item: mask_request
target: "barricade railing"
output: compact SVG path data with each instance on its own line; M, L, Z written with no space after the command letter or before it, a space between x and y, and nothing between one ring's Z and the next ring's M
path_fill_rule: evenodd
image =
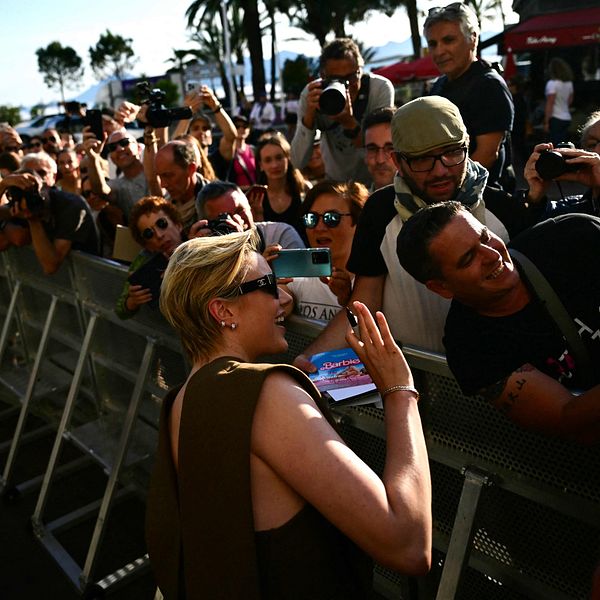
M0 382L16 396L19 414L16 426L11 440L7 443L9 447L0 482L0 489L5 493L9 490L14 493L36 489L41 480L41 475L15 485L13 481L15 462L22 445L34 441L47 434L50 428L45 426L26 431L26 427L33 405L43 397L55 396L68 387L71 375L71 368L78 355L83 333L83 317L80 306L75 295L70 264L53 276L44 275L31 247L6 251L3 258L11 294L4 320L0 342L0 356L4 356L10 338L19 340L19 348L15 350L23 362L13 365L3 362L0 371ZM77 461L61 468L60 474L64 474L81 465L84 461ZM52 412L61 411L61 407L49 402L45 408ZM93 375L88 371L88 382L93 388ZM88 390L88 399L95 397L94 390Z
M520 598L571 599L587 597L600 547L600 473L597 467L600 451L520 430L480 398L463 397L442 356L404 347L422 397L420 408L427 440L433 484L434 566L430 575L419 580L419 598L443 600L481 598L516 599ZM112 311L126 274L122 266L75 252L68 267L74 272L73 287L86 322L86 332L77 361L53 454L66 437L98 454L89 434L95 426L85 422L73 428L71 422L86 359L92 359L102 420L116 422L117 435L111 443L112 459L103 461L109 477L85 567L69 564L69 576L82 589L92 582L105 519L123 481L131 486L131 480L124 479L128 450L133 446L142 449L133 453L147 468L151 457L160 400L165 388L182 380L187 372L177 340L157 312L143 310L133 319L120 321ZM376 471L382 473L385 456L383 411L370 406L335 408L335 413L348 444ZM295 316L288 319L288 353L267 360L289 362L321 331L321 325ZM377 589L387 597L408 597L405 578L377 566ZM48 468L33 519L40 535L47 538L49 526L43 519L45 497L52 483L52 467ZM148 563L144 556L130 563L141 569ZM112 585L112 575L101 580L101 588ZM138 493L144 493L143 486L137 486Z

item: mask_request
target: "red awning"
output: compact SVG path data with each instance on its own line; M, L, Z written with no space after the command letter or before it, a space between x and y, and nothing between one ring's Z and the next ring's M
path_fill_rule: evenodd
M430 55L423 57L410 62L400 62L373 70L373 72L389 79L396 84L416 80L431 79L439 76L440 72L434 64Z
M566 46L574 46L598 44L600 40L600 8L589 8L579 10L542 15L526 20L504 34L504 48L510 48L516 52L521 51Z

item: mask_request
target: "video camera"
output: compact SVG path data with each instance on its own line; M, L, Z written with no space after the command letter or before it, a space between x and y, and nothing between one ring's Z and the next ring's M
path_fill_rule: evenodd
M329 116L337 115L343 111L346 104L346 93L350 83L346 80L332 78L323 80L321 85L323 90L319 99L319 108L322 113Z
M152 89L147 82L141 82L136 86L140 92L147 97L141 102L149 105L146 114L146 120L149 125L155 128L160 128L167 127L172 123L179 120L192 118L192 112L190 108L186 106L184 107L166 108L163 103L166 95L165 92L157 88Z
M535 164L536 170L543 180L550 180L555 179L566 173L573 173L579 170L580 165L571 164L567 163L566 159L561 153L554 150L543 150ZM564 148L574 149L576 147L568 141L555 145L555 149Z

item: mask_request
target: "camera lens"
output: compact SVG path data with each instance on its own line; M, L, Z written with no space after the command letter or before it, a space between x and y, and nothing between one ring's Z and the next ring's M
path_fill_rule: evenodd
M329 261L329 256L328 252L324 251L317 251L312 253L312 263L315 264L327 264Z
M346 104L346 87L343 82L333 80L324 88L319 100L319 107L322 113L330 116L339 114L343 111Z

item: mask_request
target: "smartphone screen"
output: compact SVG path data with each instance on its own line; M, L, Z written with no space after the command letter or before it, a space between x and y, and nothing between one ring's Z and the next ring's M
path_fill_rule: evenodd
M331 260L331 256L329 248L309 248L307 249L291 249L281 250L276 258L272 262L273 269L277 277L315 277L330 276L332 271Z

